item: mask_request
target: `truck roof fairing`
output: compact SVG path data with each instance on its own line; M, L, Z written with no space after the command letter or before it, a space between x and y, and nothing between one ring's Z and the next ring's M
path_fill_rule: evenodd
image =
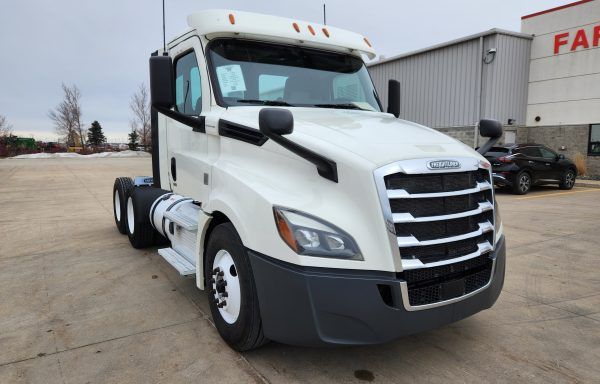
M280 17L247 12L228 10L207 10L189 15L187 19L189 27L196 30L200 34L209 38L232 35L250 38L260 38L275 41L287 41L296 43L301 42L308 46L327 49L365 54L370 59L375 58L376 53L368 39L361 35L353 32L321 24Z

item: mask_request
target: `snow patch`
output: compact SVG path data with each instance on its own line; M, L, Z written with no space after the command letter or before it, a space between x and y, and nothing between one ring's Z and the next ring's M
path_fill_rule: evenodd
M10 159L38 159L61 158L125 158L138 157L142 158L151 157L151 155L147 152L141 151L137 151L125 150L127 151L115 152L102 152L93 154L85 155L81 155L77 153L40 153L20 155L12 157Z

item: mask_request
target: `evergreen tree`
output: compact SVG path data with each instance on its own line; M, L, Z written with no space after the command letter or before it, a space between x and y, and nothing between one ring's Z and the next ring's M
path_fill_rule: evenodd
M94 146L98 146L106 142L106 138L103 133L102 128L99 122L98 121L94 121L88 131L88 143Z
M132 129L131 133L128 135L129 139L128 145L130 150L136 150L138 146L139 138L139 136L135 129Z

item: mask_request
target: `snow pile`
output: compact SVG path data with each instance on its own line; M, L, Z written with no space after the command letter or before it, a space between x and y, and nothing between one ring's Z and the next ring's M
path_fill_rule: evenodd
M40 153L20 155L12 157L11 159L38 159L61 158L124 158L139 157L143 158L152 156L148 153L143 151L137 151L125 150L127 151L115 152L104 152L86 155L82 155L73 152L69 153Z
M151 157L150 153L143 151L138 151L126 150L119 152L104 152L80 156L83 157L101 157L103 158L108 157L112 158L114 157L118 158L129 157Z

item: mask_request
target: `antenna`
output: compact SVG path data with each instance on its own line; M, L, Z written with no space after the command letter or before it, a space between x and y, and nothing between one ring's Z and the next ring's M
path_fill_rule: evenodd
M163 20L162 18L163 24L163 56L165 56L167 55L166 46L166 42L165 23L165 0L162 0L162 14Z
M324 25L328 24L326 22L326 5L324 2L323 7L323 23Z

